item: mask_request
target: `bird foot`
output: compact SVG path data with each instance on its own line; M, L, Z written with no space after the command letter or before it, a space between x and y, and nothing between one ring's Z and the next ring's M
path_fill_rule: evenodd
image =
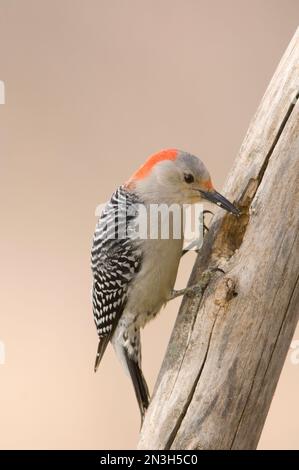
M182 252L182 256L184 256L187 252L193 250L191 251L195 251L195 253L199 253L199 249L196 249L194 250L194 246L195 247L201 246L201 240L195 240L189 244ZM212 215L214 215L214 213L212 211L208 210L204 210L203 213L203 235L204 237L209 230L209 229L205 223L205 214L208 213Z
M178 290L173 290L169 298L168 297L168 301L184 295L191 296L202 295L204 291L209 283L214 273L218 271L224 273L223 269L217 268L212 268L203 272L199 281L198 284L186 287L186 288Z

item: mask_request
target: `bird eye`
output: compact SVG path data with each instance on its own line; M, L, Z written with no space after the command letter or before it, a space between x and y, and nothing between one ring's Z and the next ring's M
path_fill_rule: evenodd
M194 178L192 174L184 174L184 178L185 182L189 184L193 182L194 182Z

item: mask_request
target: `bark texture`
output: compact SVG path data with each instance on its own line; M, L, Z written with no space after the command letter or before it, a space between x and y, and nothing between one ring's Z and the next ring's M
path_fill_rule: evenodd
M226 184L223 193L243 210L239 219L218 209L190 277L189 285L196 284L204 270L218 265L226 274L216 272L202 296L184 297L159 375L152 400L144 422L138 447L142 449L256 449L277 383L298 321L299 305L299 159L299 30L297 30L274 75L251 124Z

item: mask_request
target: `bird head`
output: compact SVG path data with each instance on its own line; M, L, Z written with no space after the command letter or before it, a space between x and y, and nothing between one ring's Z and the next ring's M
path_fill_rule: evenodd
M169 149L158 152L147 159L147 160L132 176L126 184L126 188L137 193L145 203L190 204L207 200L236 215L239 215L239 210L229 201L214 189L209 172L202 161L197 157L186 152L175 149Z

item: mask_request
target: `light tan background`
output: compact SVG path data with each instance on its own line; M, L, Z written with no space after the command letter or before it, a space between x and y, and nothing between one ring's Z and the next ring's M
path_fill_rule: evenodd
M0 366L0 448L134 448L138 437L139 415L133 391L110 347L97 374L93 370L97 339L91 312L89 256L92 233L95 224L94 211L96 205L106 200L116 186L124 181L149 154L163 147L180 147L201 156L211 171L216 187L221 188L253 115L278 62L298 23L299 5L297 0L206 1L189 0L0 0L0 79L6 83L6 104L0 107L1 203L1 299L0 338L6 345L6 364ZM299 448L299 366L292 365L288 356L260 444L260 448ZM152 390L179 305L177 300L167 307L159 318L149 325L143 336L144 370ZM182 262L177 285L185 286L195 256L190 254Z

